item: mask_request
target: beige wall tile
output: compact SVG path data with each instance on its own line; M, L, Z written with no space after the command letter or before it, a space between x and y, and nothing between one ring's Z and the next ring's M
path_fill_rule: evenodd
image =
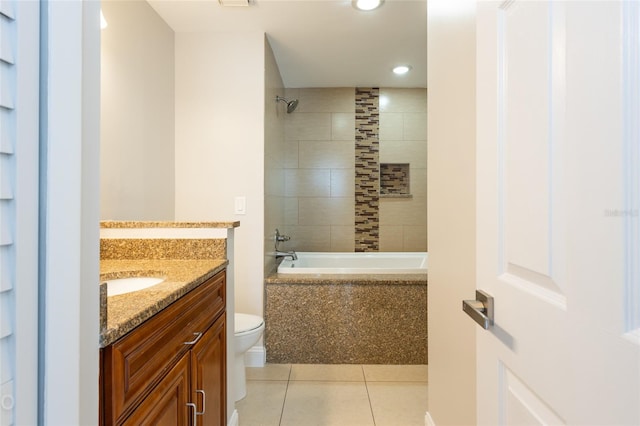
M409 163L412 168L426 168L427 162L427 145L426 141L410 141L386 140L380 142L380 163Z
M284 90L284 94L280 94L280 96L284 96L287 99L298 99L300 96L300 89L298 88L285 88Z
M336 252L353 252L355 248L355 229L353 224L347 226L341 226L331 225L331 251Z
M331 197L353 197L355 192L355 168L350 169L331 169Z
M330 197L330 170L326 169L285 169L285 196L290 197L296 197L300 196L307 197Z
M285 138L288 140L331 140L331 113L301 113L297 112L289 114L285 117Z
M403 114L399 113L380 113L379 134L380 141L389 140L404 140L404 133Z
M331 135L332 140L351 141L354 145L355 141L355 115L353 111L348 113L332 113L332 137Z
M305 197L298 200L299 211L298 216L300 225L353 225L355 221L354 212L354 198L311 198Z
M399 198L401 199L389 198L380 199L380 225L426 225L427 215L426 202L426 198L420 197L414 197L409 199Z
M284 155L283 164L283 168L298 168L298 140L287 140L284 144L284 148L283 157Z
M403 245L404 251L427 251L427 226L426 225L422 226L404 226L403 234L404 238Z
M355 144L347 141L300 141L298 154L299 162L299 167L308 169L315 168L326 169L355 168Z
M291 237L286 246L287 250L305 251L309 252L330 251L330 234L331 230L329 225L319 226L291 226L287 225L284 232Z
M304 113L311 112L339 112L354 113L355 109L355 88L301 88L296 96L299 100L299 104L296 112Z
M427 197L427 168L410 168L410 188L411 194L415 197Z
M280 196L284 195L284 169L280 168L275 168L265 167L265 195L270 196Z
M380 251L387 252L399 252L403 251L403 226L399 225L398 226L394 225L379 226L379 232L380 238L379 245Z
M294 197L290 198L284 198L284 225L299 225L298 218L298 198Z
M427 113L403 113L404 123L404 140L410 140L414 141L421 140L427 140Z
M381 99L380 104L380 112L427 112L427 89L417 88L412 89L394 88L380 88L380 95Z

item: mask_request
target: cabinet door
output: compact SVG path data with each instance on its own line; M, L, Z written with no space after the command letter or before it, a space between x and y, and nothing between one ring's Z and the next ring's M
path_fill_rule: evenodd
M222 426L226 424L226 327L225 314L223 313L220 317L209 329L191 351L191 366L192 390L191 397L196 403L198 411L203 414L197 416L197 425L212 426Z
M190 425L190 420L193 416L193 408L186 405L190 400L190 357L187 353L178 362L164 377L154 389L122 424L123 425L186 426Z

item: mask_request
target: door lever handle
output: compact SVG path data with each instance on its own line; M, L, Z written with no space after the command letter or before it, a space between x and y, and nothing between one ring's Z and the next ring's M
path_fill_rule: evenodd
M488 328L494 324L494 298L487 293L481 290L476 290L476 300L463 300L462 309L466 313L476 322L485 329L490 329Z

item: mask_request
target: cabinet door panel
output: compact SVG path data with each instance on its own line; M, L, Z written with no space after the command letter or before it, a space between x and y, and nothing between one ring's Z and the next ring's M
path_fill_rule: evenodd
M191 396L192 400L197 401L198 410L202 412L204 406L204 413L198 416L198 424L210 426L222 426L226 424L226 344L226 318L224 312L210 329L205 333L203 337L194 347L191 352L191 361L192 387Z
M122 424L129 426L147 425L162 426L188 426L192 408L185 405L189 402L190 390L189 376L190 374L190 356L184 356L177 363L158 384L151 394L144 400Z

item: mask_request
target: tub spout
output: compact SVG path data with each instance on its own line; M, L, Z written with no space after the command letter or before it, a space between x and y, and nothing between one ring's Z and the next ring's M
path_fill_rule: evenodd
M292 250L288 252L276 251L276 258L283 257L291 257L291 260L294 261L298 259L297 255L295 251Z

